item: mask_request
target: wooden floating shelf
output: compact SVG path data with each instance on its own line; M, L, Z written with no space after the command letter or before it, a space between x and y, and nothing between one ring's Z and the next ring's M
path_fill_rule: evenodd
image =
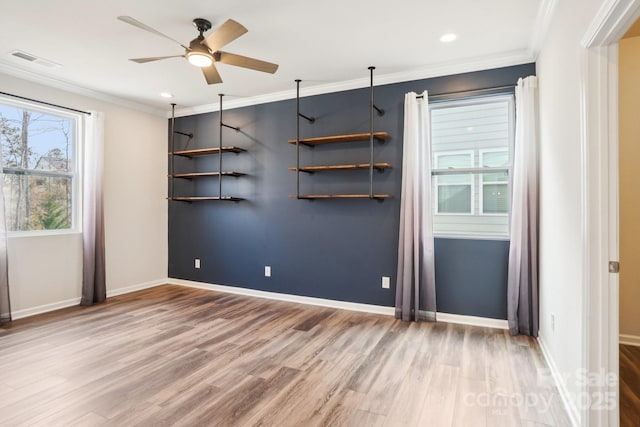
M223 171L222 173L218 172L213 172L191 173L180 173L172 175L175 178L182 178L189 179L201 177L217 177L221 175L224 176L232 176L237 177L247 175L243 173L231 171Z
M236 202L244 200L243 198L234 197L228 196L221 197L177 197L169 198L168 200L187 202L206 201L231 201Z
M303 172L309 172L309 173L325 171L343 170L347 170L370 169L370 163L365 163L363 164L348 164L340 165L306 166L300 167L299 170ZM388 163L374 163L373 165L374 169L381 171L391 168L391 165ZM290 167L289 170L291 171L295 171L299 168L294 167Z
M361 141L369 140L372 133L360 133L358 134L351 134L327 136L300 139L300 143L306 145L311 146L327 144ZM391 137L387 132L374 132L373 135L375 140L381 141L385 141ZM291 144L296 144L297 139L289 140L287 141Z
M304 195L300 195L298 199L306 199L310 200L321 199L370 199L369 194L336 194L332 195L326 194L306 194ZM373 199L381 200L390 198L392 196L385 194L374 194ZM289 198L297 198L296 195L290 195Z
M218 154L221 152L231 152L236 153L245 152L245 149L233 146L226 146L221 149L217 147L213 148L195 149L189 150L175 151L172 153L168 153L171 154L180 156L191 157Z

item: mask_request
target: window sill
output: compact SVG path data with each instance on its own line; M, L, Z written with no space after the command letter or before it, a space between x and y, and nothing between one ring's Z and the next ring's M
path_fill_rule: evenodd
M18 231L8 232L6 236L10 239L17 238L42 237L48 237L72 235L80 235L83 233L81 231L74 229L69 229L67 230L49 230L27 231Z
M471 235L449 234L434 234L434 238L445 239L473 240L487 240L506 241L510 241L510 236L490 235Z

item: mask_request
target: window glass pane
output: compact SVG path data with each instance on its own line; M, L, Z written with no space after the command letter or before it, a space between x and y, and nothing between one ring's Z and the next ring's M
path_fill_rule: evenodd
M482 163L481 167L509 167L509 156L508 151L488 151L486 152L482 152Z
M441 175L437 176L437 181L438 185L457 184L471 184L472 178L471 174L465 173L467 174L453 174Z
M4 170L3 188L5 193L6 203L7 227L9 231L20 231L70 229L73 223L73 205L74 153L76 141L76 118L12 105L0 105L0 138L2 145L2 159Z
M506 172L494 172L490 173L482 173L482 179L484 183L499 182L508 182L508 173Z
M71 202L72 186L71 177L60 177L25 175L5 173L3 187L5 198L7 221L7 227L9 231L23 231L61 229L71 229L72 209Z
M470 153L463 153L459 154L441 154L437 156L436 168L440 169L455 168L467 168L472 166L471 157Z
M486 151L481 153L481 167L509 167L509 155L508 151ZM482 174L482 178L483 182L508 182L508 174L503 172L499 173L488 173Z
M13 107L0 105L0 136L2 140L3 167L11 167L27 169L70 172L72 168L73 148L75 120L67 117L57 116L47 113L25 110Z
M466 150L473 150L505 148L508 152L510 131L509 102L503 98L503 100L463 105L458 105L454 102L439 106L434 104L431 111L432 150L435 164L435 154L439 152Z
M508 184L483 184L483 213L489 213L504 214L508 213Z
M513 97L509 95L498 95L472 99L434 103L430 104L432 165L434 169L470 168L478 170L454 175L437 173L433 174L434 213L434 233L442 235L486 236L508 236L509 223L510 173L514 130ZM510 169L508 171L486 173L481 170L486 167Z
M447 185L438 187L438 213L471 213L471 185Z

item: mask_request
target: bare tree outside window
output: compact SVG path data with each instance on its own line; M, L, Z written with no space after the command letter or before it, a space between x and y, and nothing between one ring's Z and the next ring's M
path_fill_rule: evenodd
M0 141L2 145L3 186L6 203L7 227L11 231L58 230L71 228L73 220L73 185L74 173L73 150L75 137L76 119L67 117L0 104Z

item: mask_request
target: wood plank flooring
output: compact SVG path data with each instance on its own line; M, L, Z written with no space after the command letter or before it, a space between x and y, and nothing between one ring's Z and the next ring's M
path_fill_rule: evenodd
M570 426L535 340L525 337L510 337L506 331L441 323L404 323L392 317L287 303L167 285L109 299L106 303L87 308L76 307L14 322L8 329L0 329L0 426L427 426Z
M620 345L620 425L623 427L635 427L640 426L640 347L625 345Z

